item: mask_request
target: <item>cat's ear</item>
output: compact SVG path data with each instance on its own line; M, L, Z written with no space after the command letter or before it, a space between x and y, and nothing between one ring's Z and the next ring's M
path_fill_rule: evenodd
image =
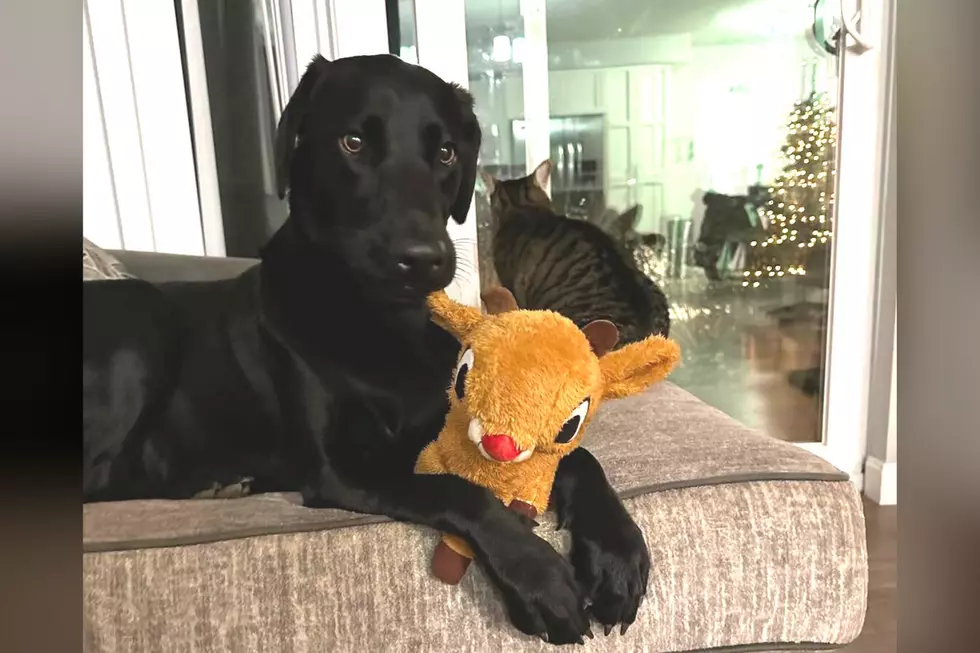
M621 214L616 219L616 225L618 230L624 234L633 229L634 229L638 221L642 207L641 205L637 204Z
M497 182L496 178L491 174L481 169L479 173L487 196L492 196L496 188Z
M627 397L642 392L655 383L665 378L680 361L680 349L677 343L657 334L627 345L600 357L599 362L603 383L602 396L607 399Z
M547 159L539 164L532 173L532 179L534 184L543 191L546 191L549 178L552 170L553 164L551 160Z

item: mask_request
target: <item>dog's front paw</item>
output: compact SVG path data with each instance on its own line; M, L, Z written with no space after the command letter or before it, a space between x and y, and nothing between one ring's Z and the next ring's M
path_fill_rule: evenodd
M505 557L488 561L487 570L500 590L511 622L525 634L537 636L551 644L583 643L583 636L592 636L584 598L571 566L544 541L533 535L531 539L516 546L505 547L504 551L511 549Z
M646 592L650 566L649 552L640 529L624 511L622 515L615 517L608 515L583 522L578 520L572 529L572 548L571 557L577 579L591 604L590 613L602 625L607 636L618 623L623 635L635 620L641 601Z

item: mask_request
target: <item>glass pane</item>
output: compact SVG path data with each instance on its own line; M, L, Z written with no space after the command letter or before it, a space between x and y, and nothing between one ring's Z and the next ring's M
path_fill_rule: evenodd
M290 37L288 20L283 19L278 0L199 0L198 4L205 63L227 256L257 257L260 249L285 220L289 208L277 195L273 148L276 125L289 90L286 80L288 63L283 55ZM180 17L180 3L176 2L177 12ZM184 25L180 20L179 27L183 33Z
M814 24L813 0L721 0L712 3L635 0L465 0L470 85L484 131L481 166L500 179L523 177L537 162L526 161L527 144L547 130L550 142L552 204L556 212L590 222L612 234L635 265L661 287L670 302L671 334L684 348L684 361L671 380L748 425L789 441L819 441L821 434L823 363L825 353L835 154L836 58L814 40L833 33L833 25ZM495 219L484 190L477 189L481 282L495 284L494 255ZM527 125L543 94L523 83L530 56L547 57L549 126ZM547 37L543 48L529 41L528 17L543 4ZM550 260L537 260L536 274L546 275ZM620 216L632 229L616 229Z
M417 43L415 25L414 0L385 0L390 13L393 8L397 13L399 38L398 49L391 52L409 63L418 64Z

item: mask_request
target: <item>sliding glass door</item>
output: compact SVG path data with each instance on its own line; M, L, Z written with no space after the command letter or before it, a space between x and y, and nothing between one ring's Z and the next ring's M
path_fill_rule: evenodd
M745 424L817 452L860 480L869 363L883 106L885 1L865 0L860 21L851 19L857 9L848 1L848 23L878 37L871 49L843 34L839 2L796 0L677 2L641 0L467 0L459 4L430 0L399 1L401 54L458 81L462 75L474 97L484 133L481 166L503 180L529 174L542 160L551 159L550 195L557 211L575 219L591 221L617 237L637 266L665 290L671 304L672 336L683 344L685 361L672 380ZM478 190L475 214L480 275L485 285L493 282L493 220L484 191Z

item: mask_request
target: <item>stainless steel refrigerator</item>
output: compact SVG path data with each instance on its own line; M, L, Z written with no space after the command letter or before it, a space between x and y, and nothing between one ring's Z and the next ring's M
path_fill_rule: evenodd
M604 116L600 114L590 115L557 116L550 118L551 159L554 165L552 176L552 200L558 212L577 218L593 218L605 209L604 178ZM523 166L526 154L525 131L525 120L512 120L511 131L513 142L513 166Z

